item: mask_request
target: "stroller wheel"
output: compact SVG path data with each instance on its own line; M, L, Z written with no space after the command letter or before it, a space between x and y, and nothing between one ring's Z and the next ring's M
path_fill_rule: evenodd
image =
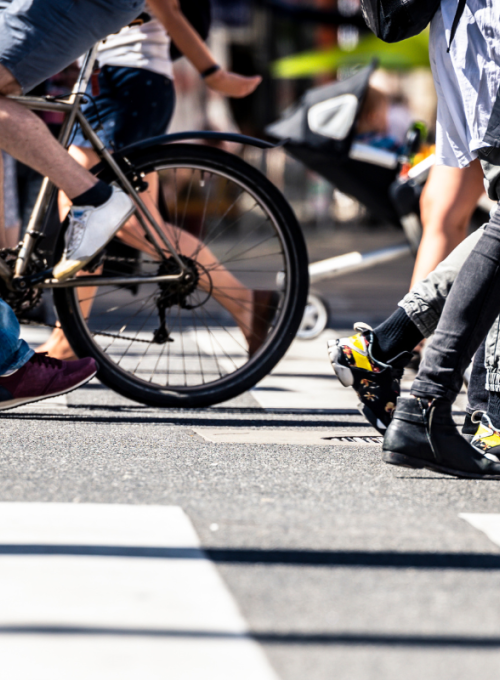
M296 337L303 340L310 340L319 336L328 325L329 317L329 311L327 305L321 297L313 294L309 294L301 324Z

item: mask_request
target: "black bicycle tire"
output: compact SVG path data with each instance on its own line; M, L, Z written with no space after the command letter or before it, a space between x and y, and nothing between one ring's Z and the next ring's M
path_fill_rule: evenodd
M73 349L78 356L92 356L99 364L98 379L104 384L125 397L146 405L157 407L205 407L231 399L248 390L267 375L284 355L294 338L301 322L307 298L309 284L307 251L302 232L292 209L281 193L263 174L235 155L211 147L189 144L176 144L136 150L129 158L135 168L141 170L162 162L204 162L215 170L234 173L234 177L244 181L272 211L274 218L278 221L288 254L290 269L290 293L280 318L281 327L279 335L257 356L238 370L215 382L199 386L196 393L192 387L187 391L170 387L161 389L143 381L117 367L96 345L79 312L75 289L67 288L54 289L54 301L61 325ZM99 177L111 182L110 170L99 167Z

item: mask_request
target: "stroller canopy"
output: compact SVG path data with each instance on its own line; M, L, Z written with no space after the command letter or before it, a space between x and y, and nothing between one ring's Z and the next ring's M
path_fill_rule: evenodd
M354 133L357 118L363 104L370 77L376 67L375 61L346 80L308 90L298 103L287 109L279 120L269 125L265 130L268 135L282 141L287 139L290 146L304 145L311 149L321 150L343 156L348 154Z

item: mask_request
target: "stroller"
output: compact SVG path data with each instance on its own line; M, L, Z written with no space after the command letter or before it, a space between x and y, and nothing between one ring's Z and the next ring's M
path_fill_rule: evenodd
M329 181L340 191L356 199L373 217L402 229L406 238L406 243L368 252L351 252L310 264L309 270L311 284L394 260L418 249L421 233L419 198L434 160L432 154L410 169L407 176L400 177L402 163L417 153L423 140L419 126L410 127L403 150L400 154L355 141L356 124L367 92L370 77L378 64L374 62L346 80L314 88L306 92L300 101L285 111L281 118L267 127L265 132L272 138L279 141L289 154ZM319 296L310 293L302 324L297 337L305 339L314 338L326 328L329 319L327 306ZM489 205L478 207L483 212L489 212Z

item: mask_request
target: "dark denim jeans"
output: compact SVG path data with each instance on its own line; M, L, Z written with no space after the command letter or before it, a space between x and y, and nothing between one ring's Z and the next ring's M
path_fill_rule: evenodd
M24 340L20 339L20 327L17 319L12 309L2 300L0 300L0 375L4 374L17 369L24 365L31 357L34 353Z
M461 387L464 373L474 354L487 334L500 311L500 211L498 206L481 237L463 265L452 286L434 335L428 346L418 374L411 391L415 396L444 399L454 401Z

